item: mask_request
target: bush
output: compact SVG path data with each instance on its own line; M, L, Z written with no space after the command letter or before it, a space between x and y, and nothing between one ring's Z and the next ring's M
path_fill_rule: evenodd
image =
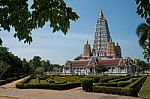
M108 79L102 78L103 79L99 79L99 83L103 83L107 82Z
M65 90L77 87L80 87L81 85L81 83L71 83L57 84L52 83L48 84L44 83L43 84L39 83L33 83L35 84L27 83L29 84L22 83L18 83L17 82L16 87L22 89L27 89L31 88L36 89L50 89L61 90Z
M131 79L129 80L133 82L137 80L137 78L131 78Z
M99 79L102 77L99 76L94 76L93 79L93 83L99 83Z
M124 87L129 84L133 82L130 81L119 81L118 84L119 87Z
M114 94L123 95L132 96L132 89L130 88L114 87L110 87L102 86L93 86L93 91L97 93L103 93Z
M102 86L113 87L117 87L118 84L114 82L115 83L94 83L94 85L98 86Z
M52 79L49 78L45 80L50 83L54 83L56 82Z
M129 88L133 88L133 93L136 97L141 88L147 77L148 76L143 76L145 77L139 77L138 80L135 81L127 86Z
M92 88L93 84L93 80L89 78L85 78L81 80L81 85L83 90L87 92L94 90Z
M126 77L120 78L109 81L110 82L116 82L129 80L131 77L132 76L128 76Z

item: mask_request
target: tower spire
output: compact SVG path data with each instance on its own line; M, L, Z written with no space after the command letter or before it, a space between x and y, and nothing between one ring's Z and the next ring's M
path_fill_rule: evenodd
M88 43L88 38L86 43L87 45Z
M104 18L103 12L101 8L100 14L100 18Z

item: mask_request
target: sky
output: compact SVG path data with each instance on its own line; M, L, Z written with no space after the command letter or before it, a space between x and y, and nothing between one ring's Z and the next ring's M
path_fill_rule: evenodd
M137 25L146 21L143 19L141 19L139 15L137 15L136 11L136 7L135 0L80 0L79 2L75 0L65 0L67 6L74 8L72 9L81 17L76 22L72 21L71 22L70 30L68 31L67 35L65 35L60 31L54 33L53 34L47 23L42 29L37 29L32 31L33 43L32 41L31 45L18 41L18 39L14 38L13 35L15 31L11 30L10 32L2 31L0 31L0 35L3 41L3 46L8 47L10 51L22 59L22 58L26 58L28 60L32 59L35 56L39 56L43 59L50 60L51 63L59 64L63 65L67 60L71 60L83 53L83 47L87 40L88 39L91 46L92 47L93 47L93 43L95 30L96 22L99 15L101 8L108 23L110 34L114 42L118 42L121 47L123 57L127 57L144 59L142 54L143 50L140 47L138 43L138 39L136 33L135 33Z

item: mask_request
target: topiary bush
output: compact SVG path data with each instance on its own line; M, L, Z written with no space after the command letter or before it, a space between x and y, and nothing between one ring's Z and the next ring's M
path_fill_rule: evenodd
M81 81L81 85L83 90L87 92L93 91L92 86L93 88L93 80L89 78L83 78Z

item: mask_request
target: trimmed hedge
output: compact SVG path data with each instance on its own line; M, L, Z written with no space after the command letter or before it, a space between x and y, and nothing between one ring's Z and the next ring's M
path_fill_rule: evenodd
M127 86L129 88L133 88L134 90L133 89L133 94L137 96L137 95L141 88L147 77L148 76L144 76L144 77L137 78L139 79L137 80L136 81L132 83Z
M119 87L125 87L125 86L130 84L131 83L133 82L131 81L119 81L118 84Z
M114 82L115 83L94 83L94 85L98 86L102 86L113 87L117 87L118 84Z
M116 79L122 77L120 76L94 76L93 78L93 82L96 83L104 83L109 81L110 80Z
M48 89L61 90L65 90L77 87L80 87L81 85L81 83L80 82L76 83L56 83L58 84L54 83L28 83L32 78L33 77L29 77L23 80L24 81L19 82L16 84L16 88L25 89Z
M93 86L93 91L97 93L103 93L114 94L123 95L132 96L133 94L132 93L133 89L131 88L127 88L117 87L113 87L99 86Z
M129 80L131 77L132 76L128 76L126 77L120 78L109 81L110 82L116 82Z
M93 80L89 78L85 78L81 80L81 85L83 90L87 92L93 91L92 87L93 85Z
M50 89L61 90L65 90L77 87L80 87L81 85L81 83L71 83L57 84L52 83L50 84L46 84L42 83L44 84L38 83L33 84L29 83L25 84L26 83L17 83L16 86L16 88L25 89Z
M131 81L133 80L123 81L118 82L118 86L127 86L125 87L115 87L103 86L99 86L99 84L95 84L93 87L93 91L98 93L102 93L115 94L124 95L133 96L137 96L137 95L145 80L147 76L142 77L136 78L139 79L133 82ZM130 85L129 83L130 81Z

